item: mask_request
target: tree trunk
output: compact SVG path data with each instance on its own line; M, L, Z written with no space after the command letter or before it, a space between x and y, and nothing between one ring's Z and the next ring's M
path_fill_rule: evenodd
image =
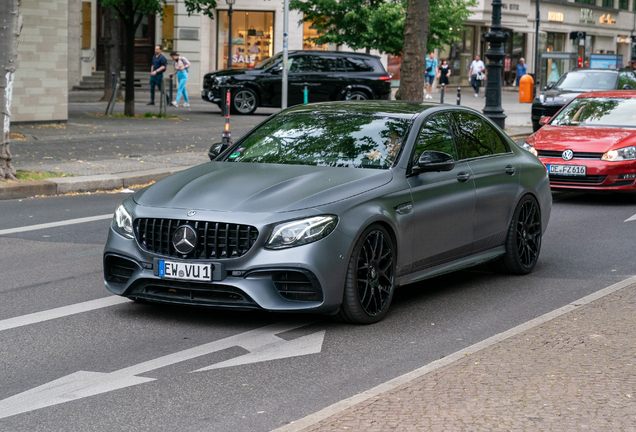
M124 114L131 117L135 115L134 98L134 80L135 64L134 60L135 40L135 17L132 0L126 0L125 5L125 9L126 17L124 22L125 32L125 76L126 80L125 95L125 105Z
M0 181L16 179L16 172L11 163L11 154L9 150L10 132L10 113L13 85L15 76L19 36L22 28L21 0L2 0L0 4L0 121L2 132L0 136Z
M429 24L429 0L408 0L406 16L404 26L404 41L400 74L400 85L396 95L396 99L401 100L419 102L423 102L424 90L424 76L426 60L426 53L427 39Z
M103 40L105 52L104 90L103 101L109 101L111 96L113 83L112 74L115 73L115 78L120 78L121 66L120 38L119 27L119 17L115 10L111 7L103 7L104 27L104 33ZM120 86L117 96L117 98L122 98L122 90Z

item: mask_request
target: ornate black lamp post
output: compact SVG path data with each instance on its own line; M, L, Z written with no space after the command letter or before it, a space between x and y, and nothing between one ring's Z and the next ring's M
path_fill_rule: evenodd
M484 38L489 44L489 49L485 54L489 61L487 65L487 76L486 105L483 111L485 115L495 122L502 129L504 129L506 116L501 105L502 65L502 61L505 56L503 44L509 35L502 31L501 22L501 16L502 0L493 0L492 7L492 23L490 32L484 34Z
M225 0L229 6L228 17L229 27L228 34L229 32L228 43L228 51L227 68L232 70L232 17L233 11L232 7L236 0Z

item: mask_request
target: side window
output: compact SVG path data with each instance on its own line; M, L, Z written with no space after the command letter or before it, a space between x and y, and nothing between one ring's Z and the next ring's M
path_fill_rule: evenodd
M506 153L510 151L506 143L495 130L490 124L484 123L491 141L494 153L497 154Z
M630 86L634 89L636 89L636 76L631 72L621 72L619 76L618 87L616 88L620 89L618 90L623 89L623 86L628 85Z
M423 152L429 150L444 152L452 156L455 161L458 160L452 136L450 132L449 124L445 114L439 114L425 121L416 144L415 153L413 157L413 163L416 164Z
M481 119L473 114L463 113L452 113L453 123L452 129L456 140L458 155L460 160L478 157L493 154L490 141Z
M368 63L365 59L353 57L348 57L344 59L346 67L349 72L373 72L374 70L373 66Z
M342 71L344 70L344 66L341 58L324 56L315 56L312 60L312 69L317 72L331 72Z
M291 57L289 60L290 64L289 69L289 73L307 72L311 70L310 61L310 56L306 55L298 55L300 56Z

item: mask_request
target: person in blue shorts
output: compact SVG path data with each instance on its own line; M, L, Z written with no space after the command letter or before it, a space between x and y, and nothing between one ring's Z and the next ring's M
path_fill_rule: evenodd
M431 52L426 60L426 69L425 74L426 90L425 99L432 99L432 86L434 82L435 78L438 74L438 61L434 57L434 53Z

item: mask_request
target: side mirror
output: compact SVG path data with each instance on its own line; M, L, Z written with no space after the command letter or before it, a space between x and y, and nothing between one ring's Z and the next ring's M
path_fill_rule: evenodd
M540 119L538 123L542 126L548 123L551 119L551 117L549 116L545 116Z
M631 90L634 88L631 85L627 84L626 84L621 88L624 90Z
M215 159L217 157L225 150L225 147L223 143L216 143L211 146L211 147L208 153L208 155L211 161Z
M452 156L446 153L438 151L424 151L419 159L417 167L420 171L417 173L432 172L450 171L456 166Z

